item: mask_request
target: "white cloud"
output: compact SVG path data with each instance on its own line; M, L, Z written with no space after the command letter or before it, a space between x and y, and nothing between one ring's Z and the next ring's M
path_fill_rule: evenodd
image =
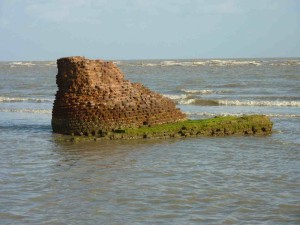
M225 1L216 5L215 10L216 12L221 13L238 13L240 9L239 8L237 2L233 0L228 0L226 1Z

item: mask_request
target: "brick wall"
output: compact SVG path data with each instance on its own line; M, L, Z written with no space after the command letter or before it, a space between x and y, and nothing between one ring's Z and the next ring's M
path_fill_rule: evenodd
M52 113L52 127L54 132L63 134L86 135L101 135L101 133L111 130L129 127L133 127L150 126L155 124L159 124L184 120L186 117L175 105L173 101L157 93L150 90L139 83L132 83L124 79L123 73L111 62L106 62L99 60L90 60L80 56L63 58L57 60L58 72L56 82L58 87Z

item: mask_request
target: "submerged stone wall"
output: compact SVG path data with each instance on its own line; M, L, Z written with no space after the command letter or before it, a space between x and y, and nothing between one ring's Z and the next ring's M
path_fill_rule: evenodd
M52 125L53 131L57 133L92 136L99 136L113 130L131 127L139 127L185 120L187 116L175 107L175 103L171 100L159 94L152 91L138 83L132 83L124 79L123 73L111 62L105 62L101 60L91 60L78 56L62 58L57 60L58 71L56 83L58 87L52 113Z

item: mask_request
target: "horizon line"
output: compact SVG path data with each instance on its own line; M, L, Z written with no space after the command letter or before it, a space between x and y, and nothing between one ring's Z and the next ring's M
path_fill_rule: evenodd
M211 60L216 59L214 60L222 59L220 60L228 59L226 60L237 59L295 59L300 58L300 56L288 56L282 57L278 56L274 57L206 57L200 58L202 57L190 58L150 58L130 59L120 59L114 58L116 59L110 58L92 58L84 56L82 56L88 59L98 59L110 61L141 61L160 60L197 60ZM0 60L0 62L34 62L51 61L55 61L60 58L58 58L56 59L48 60L50 59L41 60ZM59 57L61 58L68 57L72 57L76 55L71 55L73 56L67 56Z

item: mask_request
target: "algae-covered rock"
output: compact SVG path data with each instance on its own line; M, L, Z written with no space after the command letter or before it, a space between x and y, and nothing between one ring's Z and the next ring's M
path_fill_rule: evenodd
M85 137L80 137L84 140L92 140L99 141L105 139L115 140L122 139L144 139L155 138L159 139L172 138L202 137L220 136L218 137L233 135L254 135L258 136L271 134L273 124L267 116L261 115L253 115L249 116L238 117L232 116L217 117L209 119L199 120L189 120L151 126L145 126L138 128L128 128L115 130L108 132L104 135L95 138ZM72 141L75 137L70 137Z
M58 91L57 91L52 113L52 128L55 133L71 135L70 140L75 142L81 139L77 136L81 136L87 139L98 140L107 139L112 140L116 139L163 138L171 138L201 136L255 135L263 135L270 134L272 130L272 123L268 117L260 115L236 117L231 116L223 117L216 117L211 119L201 120L187 120L186 115L177 108L174 102L158 93L152 91L138 83L132 83L124 78L123 73L112 63L99 60L90 60L83 57L67 57L57 60L58 69L57 80Z
M202 136L217 136L240 135L266 135L271 134L273 124L267 116L261 115L253 115L249 116L236 117L234 116L217 117L209 119L199 120L190 120L158 125L147 127L146 126L139 128L130 128L124 129L123 134L123 138L128 138L132 137L139 138L159 138L168 136L169 137L179 137Z

